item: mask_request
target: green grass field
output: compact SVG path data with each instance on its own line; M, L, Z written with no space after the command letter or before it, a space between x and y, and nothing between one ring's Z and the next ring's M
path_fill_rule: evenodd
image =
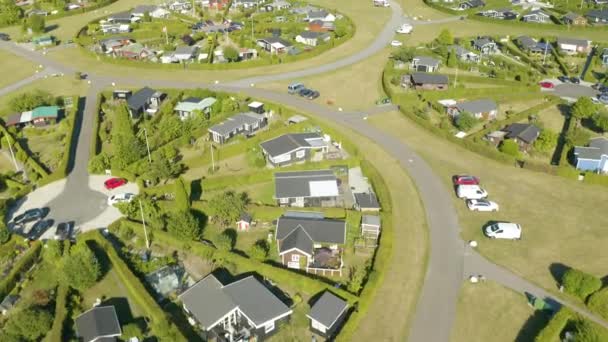
M114 270L110 269L96 284L82 293L82 304L83 308L90 308L98 298L104 300L115 298L127 299L129 308L133 317L137 317L141 315L141 311L134 301L128 299L128 291L121 282L120 279ZM125 317L121 317L121 320L128 319Z
M0 74L3 75L0 79L0 89L34 74L36 66L32 63L26 60L4 50L0 50Z
M456 320L451 335L451 342L483 342L487 341L502 342L522 342L533 341L538 332L546 325L549 319L547 314L539 311L535 311L527 303L526 297L491 281L475 284L465 283L461 289L456 316Z

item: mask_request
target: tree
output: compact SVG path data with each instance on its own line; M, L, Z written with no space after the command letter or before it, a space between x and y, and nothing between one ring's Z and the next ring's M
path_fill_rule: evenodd
M266 160L261 150L256 146L255 146L248 149L247 152L246 156L248 164L251 167L257 168L261 168L265 166L266 164Z
M50 292L47 290L41 289L37 289L39 290L34 291L32 295L32 303L33 303L38 306L43 307L47 305L48 305L51 300Z
M248 254L252 258L259 261L263 261L267 258L269 250L269 247L266 241L267 240L257 240L251 248Z
M9 101L9 105L12 110L16 112L23 112L31 110L37 107L42 106L50 105L54 103L54 97L48 92L40 90L34 90L33 92L27 93L14 97Z
M237 221L243 211L244 212L249 201L247 194L245 192L238 194L232 191L227 191L222 194L217 195L210 200L209 207L215 218L225 226Z
M103 151L97 155L93 157L89 160L88 170L92 173L102 173L105 169L110 169L111 165L111 159L108 155L106 151Z
M447 29L443 29L440 33L436 39L436 42L441 45L446 46L454 44L454 40L453 36L449 30Z
M4 244L10 240L11 234L7 227L3 224L1 225L0 226L0 244Z
M349 281L347 287L351 293L358 294L362 287L365 279L367 275L368 267L367 265L363 266L354 266L350 268L349 277Z
M608 332L604 329L591 323L590 321L581 319L576 322L575 325L576 334L575 335L574 341L579 342L599 342L608 340Z
M0 26L6 26L15 24L19 22L22 17L23 13L22 9L18 6L16 4L14 0L0 0Z
M555 147L557 143L558 135L550 130L543 129L540 133L537 139L534 143L534 147L537 151L542 152L548 152L552 151Z
M127 340L128 340L134 337L138 338L138 340L142 341L144 340L144 336L141 326L136 323L131 323L122 327L122 336Z
M202 228L193 213L189 210L185 211L176 211L168 213L167 224L167 231L171 233L177 237L183 240L193 241L197 241L201 239L202 235Z
M98 260L92 251L85 242L80 242L70 248L70 249L63 259L63 275L64 281L72 287L80 291L85 290L95 284L101 275L101 269Z
M154 182L161 180L166 180L175 177L181 173L183 169L183 164L174 162L164 157L157 156L153 159L151 164L147 164L147 172L145 173L146 179L150 179Z
M344 20L340 20L338 21L337 22L336 20L334 33L336 38L341 38L347 35L349 30L348 25Z
M117 107L114 113L111 142L114 152L111 161L112 168L122 169L126 168L128 165L138 160L144 155L146 154L146 148L143 142L138 139L134 134L129 113L125 104Z
M230 62L237 62L239 58L239 53L235 48L231 46L226 46L228 47L224 48L223 53L224 57Z
M174 210L179 211L186 211L190 210L191 206L190 195L188 190L190 186L190 183L185 182L181 177L176 180L174 184L175 200Z
M517 158L520 156L519 145L512 139L507 139L502 141L498 148L501 152L506 154Z
M458 64L458 59L456 53L453 51L452 51L448 53L446 64L449 67L456 67Z
M456 127L462 131L468 131L474 127L477 124L478 120L470 113L465 111L461 113L460 113L455 120L455 123Z
M596 107L589 97L580 97L572 106L571 110L571 114L579 123L583 119L588 118L594 114L596 110Z
M236 241L233 235L228 233L229 232L225 231L224 232L218 235L215 240L215 244L218 249L222 251L230 251L232 250L234 246Z
M594 115L593 118L593 122L595 126L596 127L603 132L608 132L608 111L604 110L602 110Z
M600 289L602 285L602 283L600 279L592 275L576 269L570 268L564 274L562 278L562 284L566 292L574 295L585 301L587 297Z
M60 259L63 253L63 242L58 240L51 240L47 241L46 246L44 253L44 258L49 261L54 263Z
M53 316L47 311L34 307L28 307L30 308L23 309L13 313L11 319L6 324L3 329L7 334L19 337L23 340L31 341L35 341L46 335L50 329L53 322Z
M392 54L392 58L399 61L404 62L408 62L412 60L414 56L414 50L408 47L400 47L399 49Z
M144 11L143 20L145 22L151 22L152 20L152 18L149 12L147 10L145 13Z
M26 27L32 30L33 33L44 33L45 31L46 24L45 23L45 17L40 15L31 15L27 20L27 22Z

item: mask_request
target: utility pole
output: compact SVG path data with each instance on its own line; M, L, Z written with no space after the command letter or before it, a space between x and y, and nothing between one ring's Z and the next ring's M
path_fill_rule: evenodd
M16 171L19 171L19 168L17 163L16 160L12 147L11 143L8 137L9 134L7 133L5 136L7 141L13 162L13 163L15 167Z
M253 43L254 40L254 23L253 18L254 16L252 12L251 19L251 28L252 26L251 35L251 39Z
M548 42L545 42L545 49L543 59L543 66L545 66L546 57L548 48Z
M164 34L165 32L166 44L167 45L169 44L168 37L168 31L167 26L164 26L163 29Z
M213 145L211 142L210 147L212 162L212 171L215 172L214 153L213 155Z
M454 88L458 87L457 86L458 70L459 72L458 65L456 68L456 71L454 83Z
M148 157L149 161L150 164L151 162L151 157L149 145L147 134L147 129L145 128L143 128L145 137L146 144Z
M149 251L150 247L147 232L144 215L143 211L143 207L140 199L139 202L139 203L141 215L144 231L145 238L146 242L146 249L148 249Z

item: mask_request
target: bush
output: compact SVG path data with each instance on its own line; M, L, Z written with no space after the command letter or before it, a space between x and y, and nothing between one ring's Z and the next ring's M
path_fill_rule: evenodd
M588 306L590 310L596 313L602 317L608 320L608 288L605 288L593 294L592 294L588 301Z
M588 296L597 291L601 288L602 284L600 279L592 275L576 269L572 268L565 272L562 278L562 284L566 292L576 296L585 301Z
M267 240L258 240L251 248L249 252L249 256L254 259L259 261L263 261L267 258L269 250L269 247L266 241Z
M41 244L38 240L32 246L13 266L10 273L5 277L0 280L0 298L3 298L12 291L16 284L18 279L34 265L38 259L41 249Z
M573 313L566 307L562 307L552 318L546 326L540 332L536 337L534 341L537 342L551 342L560 341L560 335L566 326L569 320L573 317Z
M16 112L21 112L28 111L40 106L51 105L54 103L54 99L53 95L48 92L40 90L36 90L30 93L27 93L14 97L9 101L9 105L12 110Z
M517 158L520 156L520 153L518 144L512 139L509 139L502 141L498 148L501 152L514 157Z
M455 123L456 127L462 131L468 131L474 127L477 123L477 119L470 113L468 112L464 112L459 114L457 118L455 119Z
M220 250L225 252L230 251L232 250L235 243L236 242L233 237L225 232L223 232L216 237L215 242L216 247Z
M4 244L10 240L11 235L8 229L3 225L1 226L0 227L0 244Z

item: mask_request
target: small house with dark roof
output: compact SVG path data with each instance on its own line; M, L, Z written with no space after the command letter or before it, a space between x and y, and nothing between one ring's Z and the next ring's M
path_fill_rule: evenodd
M328 148L328 144L319 133L290 133L262 142L260 146L269 164L276 167L291 165L295 163L304 162L310 159L313 152L318 151L325 152Z
M310 328L312 332L330 340L335 337L345 320L348 314L348 303L329 291L325 291L314 303L311 307L309 314L306 315L310 320Z
M579 14L573 12L569 12L561 18L563 23L567 25L569 25L582 26L587 25L587 19L583 16Z
M239 219L236 223L237 230L240 231L248 231L250 228L252 221L252 215L246 212L242 212L240 215Z
M475 118L480 119L492 120L496 118L498 112L498 108L497 104L493 100L487 99L481 99L477 100L455 103L457 104L450 106L447 107L447 113L454 118L457 118L460 114L464 112L468 112L472 114Z
M574 54L581 53L585 54L590 52L592 48L591 41L582 39L578 39L563 37L557 37L557 46L560 51L569 54Z
M507 126L500 131L489 133L486 137L487 140L498 146L503 141L507 139L512 139L517 143L521 151L528 151L534 142L538 137L540 133L540 129L536 126L531 124L518 123L514 123Z
M252 275L225 285L212 274L210 274L185 291L178 297L181 302L190 323L203 331L203 339L209 341L261 341L275 334L281 324L289 321L292 311L261 282Z
M589 10L585 15L588 20L588 22L595 24L604 24L608 23L608 9L592 9L594 10Z
M32 125L38 127L40 127L55 123L58 121L59 115L60 110L58 106L42 106L34 108L32 111L30 111L15 114L8 117L6 121L6 127L15 126L22 127L28 125Z
M341 253L341 247L346 243L346 226L345 221L330 219L310 217L282 216L277 220L276 233L276 238L278 249L278 253L282 264L289 268L310 270L311 269L320 269L335 270L341 273L341 269L343 265Z
M144 87L131 95L127 100L127 105L131 118L135 119L145 112L152 114L156 113L162 102L166 96L166 94L148 87Z
M361 235L366 237L370 237L376 239L377 239L380 233L381 227L381 221L380 216L370 215L363 215L361 223Z
M122 335L119 320L114 306L97 306L82 314L75 319L76 332L78 337L84 342L105 341L112 341L113 339Z
M608 139L604 137L599 137L590 140L588 146L578 146L574 148L575 165L577 170L595 172L604 174L608 173Z
M224 144L233 137L241 134L250 135L262 128L266 126L267 120L265 116L263 115L251 112L237 114L227 119L223 122L215 125L208 129L209 135L211 140L219 144Z
M401 81L401 85L406 88L413 88L417 90L447 90L449 81L447 76L443 75L423 73L424 72L417 72L410 75L403 75Z
M185 269L177 265L168 265L146 275L145 278L146 282L153 288L157 295L157 299L162 299L174 293L178 293L182 290L184 283Z
M497 45L491 38L487 37L478 37L472 41L472 45L475 50L480 51L481 54L493 54L499 51Z
M440 61L434 58L425 56L415 56L412 60L410 66L411 69L420 72L433 72L438 70L440 63Z
M280 206L303 207L328 207L336 205L339 197L338 179L332 170L319 170L280 172L274 173L275 191L274 197Z
M261 47L266 51L272 54L278 54L290 52L288 51L293 48L293 45L287 41L279 37L267 37L269 38L257 39L257 45Z
M522 16L522 20L523 22L536 23L547 23L551 21L550 19L550 15L544 11L540 9L536 10L534 10Z
M139 21L140 19L141 18L137 18L133 19L131 13L132 12L126 11L125 12L121 12L112 14L107 18L107 22L114 23L129 24L135 21Z
M307 13L306 14L305 21L311 22L312 21L318 20L330 22L334 22L336 20L336 16L324 10L312 10Z
M295 41L309 46L316 46L321 43L329 41L331 37L329 33L310 31L303 31L295 37Z
M486 5L484 1L480 0L470 0L463 2L458 5L458 9L461 10L468 10L474 8L478 8L483 7Z
M600 55L601 61L603 66L607 66L608 64L608 48L604 48Z
M20 297L16 295L7 295L0 303L0 312L2 315L6 315L13 309Z
M459 45L453 45L448 48L449 53L455 53L457 57L461 62L472 63L479 63L480 60L480 56Z
M381 208L377 198L374 192L368 191L369 192L353 193L354 201L354 208L359 211L372 211L377 212L381 210Z

